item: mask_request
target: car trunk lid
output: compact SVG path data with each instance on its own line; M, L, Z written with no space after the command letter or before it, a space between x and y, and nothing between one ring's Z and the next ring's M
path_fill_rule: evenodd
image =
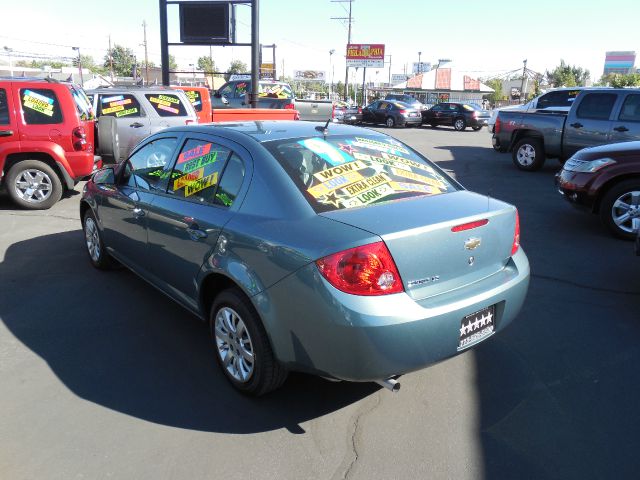
M448 194L419 197L358 208L326 212L321 215L362 229L380 236L388 247L401 275L405 291L416 300L422 299L463 287L501 271L509 260L514 234L516 209L512 206L494 199L467 191L459 191ZM478 221L485 224L458 231L454 228Z

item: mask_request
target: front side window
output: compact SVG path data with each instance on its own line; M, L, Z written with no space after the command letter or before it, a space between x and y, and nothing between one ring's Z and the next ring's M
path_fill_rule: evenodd
M619 121L625 121L640 122L640 95L636 94L631 94L626 97L619 116Z
M458 190L447 176L433 164L400 142L390 137L364 135L360 136L339 136L323 138L314 137L267 142L263 144L278 161L316 212L362 207L373 204L419 196L447 193Z
M585 96L579 106L576 114L578 118L601 120L608 120L614 105L617 98L616 94L604 93L590 93Z
M128 159L125 171L125 182L132 186L134 185L143 190L150 191L160 191L164 192L169 181L171 173L168 168L177 144L177 138L161 138L150 143L144 146L135 153Z
M241 98L245 96L249 90L251 85L247 82L241 82L236 84L235 97L236 98Z
M234 84L227 84L219 91L220 95L227 97L232 97L234 90Z
M125 117L141 117L141 108L139 103L135 96L130 94L101 94L99 98L98 113L99 116L106 115L118 118Z
M20 95L22 108L24 119L26 124L58 124L63 122L63 117L60 105L54 90L41 88L35 89L20 89Z
M145 96L159 116L164 117L183 116L187 116L187 110L178 95L167 93L160 94L145 94Z
M194 139L189 139L185 143L179 154L172 172L168 192L177 197L200 203L218 203L215 195L223 168L231 153L229 149L206 140Z

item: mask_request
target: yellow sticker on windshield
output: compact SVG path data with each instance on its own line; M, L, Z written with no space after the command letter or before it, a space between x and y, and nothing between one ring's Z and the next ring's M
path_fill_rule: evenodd
M359 161L354 161L347 163L327 169L321 171L313 175L315 178L323 182L332 178L336 176L339 176L345 173L360 170L368 167L367 165Z
M218 172L214 172L214 173L185 185L184 195L187 197L212 186L216 184L218 179Z
M386 158L386 159L406 165L433 173L435 173L434 169L431 167L422 163L413 160L398 156L385 153L382 153L382 157Z
M50 98L32 91L30 90L25 90L23 98L23 106L30 109L51 117L54 112L54 100Z
M447 189L444 183L438 180L422 175L421 175L395 168L391 168L392 172L394 175L413 180L422 183L433 186L437 188L442 188Z
M116 106L108 108L104 108L102 109L102 113L106 115L110 113L112 113L124 110L126 108L122 105L116 105Z
M345 187L344 186L344 190L352 197L362 192L382 184L390 182L390 178L386 175L382 173L362 180L354 183Z
M350 171L342 175L334 177L325 182L312 187L307 190L307 191L316 198L327 194L333 191L355 182L362 180L363 176L357 171Z
M344 200L342 201L343 205L347 208L362 206L372 203L395 193L393 189L388 184L383 184L366 191L360 193L356 196L350 199Z
M174 181L173 190L175 191L204 177L204 168L201 168L178 178Z
M116 117L121 117L129 115L135 114L138 112L138 108L134 107L132 108L116 112Z

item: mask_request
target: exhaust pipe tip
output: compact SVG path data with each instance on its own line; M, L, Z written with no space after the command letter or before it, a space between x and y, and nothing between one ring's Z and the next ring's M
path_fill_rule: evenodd
M400 382L392 378L387 378L389 379L377 380L374 382L377 383L377 384L389 390L394 393L396 393L400 390L401 386Z

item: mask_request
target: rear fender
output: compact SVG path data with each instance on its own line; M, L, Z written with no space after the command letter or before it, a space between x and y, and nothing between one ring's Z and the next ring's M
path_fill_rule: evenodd
M511 140L509 144L508 151L511 152L517 142L524 138L535 138L541 140L544 147L544 138L539 132L535 130L522 129L520 130L516 130L512 132Z
M72 177L73 172L66 158L64 149L59 145L53 142L33 141L17 141L4 144L0 153L0 165L4 173L12 165L17 161L31 159L43 161L48 164L58 172L60 178L68 188L72 189L75 186Z

